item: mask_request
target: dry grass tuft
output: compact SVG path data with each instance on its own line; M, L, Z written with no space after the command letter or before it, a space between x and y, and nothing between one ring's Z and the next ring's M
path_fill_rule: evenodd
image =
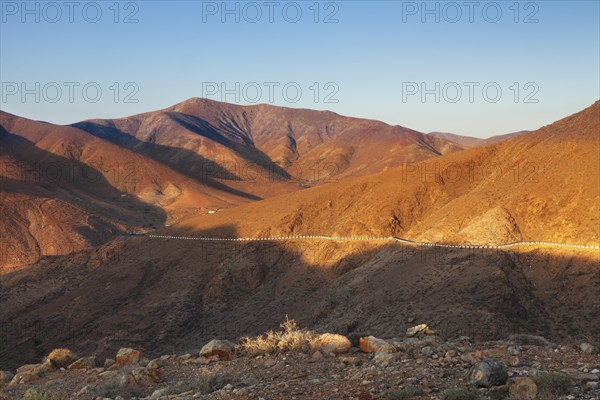
M242 338L241 343L236 346L236 349L248 355L252 355L274 354L282 352L300 352L309 350L317 336L314 332L306 329L300 329L295 321L289 319L286 315L286 319L280 326L282 330L276 331L271 330L262 335L253 338L247 337Z
M542 372L534 379L538 387L538 398L541 400L551 400L558 399L562 396L568 395L573 384L571 379L567 374L556 372Z
M445 391L442 396L442 400L478 400L479 396L474 392L467 389L461 388L457 388L453 389L449 389Z
M54 368L65 368L73 362L76 361L77 356L70 349L66 348L58 348L51 351L46 357L44 361L50 361Z
M29 388L25 393L22 398L22 400L60 400L60 397L53 393L49 391L41 391L33 388Z

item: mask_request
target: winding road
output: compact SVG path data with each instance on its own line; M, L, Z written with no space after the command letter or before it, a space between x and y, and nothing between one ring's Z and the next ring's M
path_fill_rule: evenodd
M377 241L398 242L403 244L421 247L447 248L470 249L504 249L514 247L525 246L542 247L542 246L599 250L600 246L570 244L542 241L523 241L497 245L463 244L449 244L425 242L418 242L396 237L340 237L317 235L291 236L268 237L262 238L229 238L205 237L173 236L146 234L145 236L152 238L165 239L185 240L208 241L250 242L257 241L278 241L301 240L318 240L341 241Z

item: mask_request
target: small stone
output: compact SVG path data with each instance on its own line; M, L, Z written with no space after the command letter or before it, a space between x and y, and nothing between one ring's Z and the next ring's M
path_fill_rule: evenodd
M599 382L595 381L591 381L586 383L586 390L593 390L598 389L600 385Z
M507 370L504 366L490 359L485 359L474 367L471 371L469 377L471 382L478 386L488 388L494 386L504 385L508 378Z
M538 388L534 381L530 378L526 377L517 377L514 382L510 387L510 395L511 399L520 400L535 400L538 392Z
M362 352L369 353L376 353L382 351L390 353L393 353L397 351L395 347L389 343L382 339L377 338L372 336L366 336L368 337L361 338L359 347Z
M520 364L520 360L518 356L513 356L509 356L509 357L507 361L509 366L514 367L518 367Z
M422 348L420 352L421 352L422 355L426 357L430 357L434 355L435 353L431 347L430 346L426 346Z
M341 357L340 356L339 361L346 366L357 366L361 365L362 362L360 358L358 357L349 356L345 357Z
M113 359L105 359L104 366L104 368L108 368L112 366L114 363L115 365L115 360Z
M407 329L406 336L409 337L413 337L419 335L424 335L427 331L429 329L427 325L425 324L420 324Z
M583 353L590 354L596 354L599 352L597 347L589 343L585 343L585 342L580 344L580 349Z
M450 350L446 352L445 355L446 358L453 358L458 356L458 354L456 350Z
M311 356L311 359L314 360L319 360L323 358L323 354L319 351L315 351Z
M155 390L150 397L151 400L159 399L159 398L167 396L169 393L169 388L163 388L161 389Z

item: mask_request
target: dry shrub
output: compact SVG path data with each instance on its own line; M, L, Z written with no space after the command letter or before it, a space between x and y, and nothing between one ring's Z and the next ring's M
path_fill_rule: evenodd
M382 400L408 400L416 398L423 395L423 391L418 387L411 386L403 389L390 391L383 395Z
M221 389L228 384L232 384L234 383L232 375L228 373L216 373L208 375L203 375L198 382L195 382L193 388L199 391L204 394L209 394Z
M95 396L103 398L114 398L119 396L123 398L129 399L135 397L140 397L144 395L144 393L140 387L134 384L124 383L126 382L120 382L117 378L106 383L101 384L95 387L92 392Z
M27 390L22 398L22 400L60 400L60 398L55 394L49 391L42 391L32 388L31 388Z
M454 389L449 389L445 391L442 396L442 400L478 400L479 396L475 392L462 388L456 388Z
M542 372L534 379L538 387L538 396L540 400L552 400L560 398L562 396L569 394L572 384L571 378L567 374L556 372Z
M314 332L306 329L300 329L295 321L289 319L286 315L286 319L280 326L281 330L277 331L271 330L262 335L253 338L245 337L241 339L241 343L236 346L236 349L246 354L251 355L276 354L282 352L299 352L309 350L317 336Z
M76 356L70 349L66 348L58 348L53 350L46 356L45 361L50 361L54 368L65 368L73 362L76 361Z

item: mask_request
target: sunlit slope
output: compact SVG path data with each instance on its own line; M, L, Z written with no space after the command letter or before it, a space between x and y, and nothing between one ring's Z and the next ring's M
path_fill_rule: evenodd
M531 133L494 144L440 157L419 163L410 163L402 167L367 177L362 177L271 199L237 208L224 213L190 219L173 228L170 232L191 232L219 226L235 226L239 236L276 236L284 234L304 234L398 236L423 240L453 242L502 243L517 240L542 240L596 245L600 238L599 166L599 102L589 108Z

